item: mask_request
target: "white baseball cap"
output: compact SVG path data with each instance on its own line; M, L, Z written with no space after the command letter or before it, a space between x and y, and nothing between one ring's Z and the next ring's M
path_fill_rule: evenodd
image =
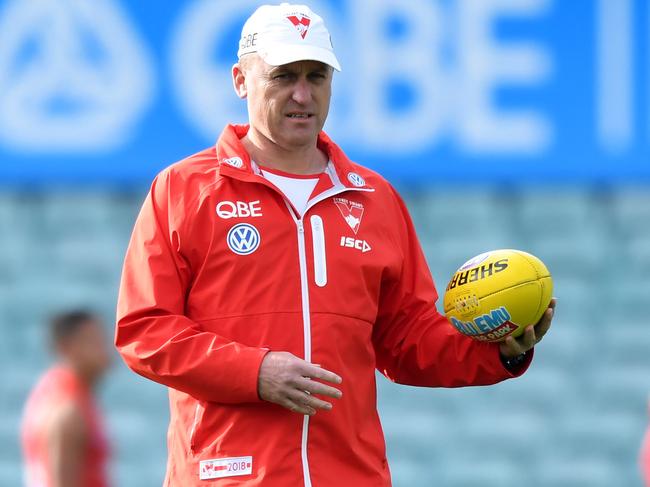
M288 3L283 3L279 5L264 5L260 7L248 18L243 27L238 53L238 58L246 54L255 52L268 64L276 66L304 60L313 60L322 62L331 66L338 71L342 71L340 65L334 53L330 35L322 18L305 5L292 5Z

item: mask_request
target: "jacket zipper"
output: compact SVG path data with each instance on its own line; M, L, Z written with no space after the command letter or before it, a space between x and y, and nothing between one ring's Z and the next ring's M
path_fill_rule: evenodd
M289 201L283 197L286 206L296 225L297 232L300 274L301 296L304 344L304 361L311 363L311 325L309 295L309 287L307 269L306 249L303 218L298 215ZM304 487L312 487L307 451L310 416L304 415L303 420L301 443L301 456L303 471ZM375 191L358 188L350 188L346 187L325 191L309 202L303 215L318 202L341 193L351 191ZM317 238L321 238L322 248L322 256L325 256L324 234L321 216L313 215L317 219L312 221L312 230L314 225L319 228L315 232L320 233L322 237L312 237L315 243Z
M303 324L304 350L304 361L311 363L311 329L309 297L306 255L305 244L304 227L302 218L297 218L290 206L288 205L292 216L296 222L298 239L298 248L300 268L301 297ZM303 470L304 486L311 487L311 483L307 451L309 421L310 417L304 414L303 420L301 444L301 457Z

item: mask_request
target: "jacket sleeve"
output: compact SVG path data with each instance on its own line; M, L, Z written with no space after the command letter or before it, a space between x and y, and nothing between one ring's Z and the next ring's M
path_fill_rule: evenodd
M382 285L379 310L373 333L373 343L376 353L378 370L392 381L403 384L434 387L455 387L492 384L524 373L532 359L532 352L527 354L526 361L514 374L508 371L501 362L498 344L480 342L460 334L436 308L438 296L429 270L405 204L396 192L391 188L397 204L396 223L398 233L396 244L402 258L402 266L397 275L386 277Z
M192 273L189 264L180 251L184 207L172 198L174 192L170 190L170 170L160 174L155 180L138 216L126 254L118 299L115 344L127 365L137 373L152 380L186 393L200 400L227 403L258 402L257 383L260 364L268 350L243 345L202 329L200 325L184 315L185 301L192 278Z

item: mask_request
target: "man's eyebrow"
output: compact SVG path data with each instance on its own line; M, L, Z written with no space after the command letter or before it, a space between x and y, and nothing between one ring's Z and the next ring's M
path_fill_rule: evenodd
M285 65L280 65L272 68L267 72L267 76L272 77L276 75L283 74L297 74L301 70ZM319 64L307 69L307 74L311 74L316 73L320 74L321 73L325 74L328 70L328 66L323 64Z
M293 72L292 70L285 66L277 66L275 67L274 67L270 70L268 72L269 75L273 75L281 73L289 73Z

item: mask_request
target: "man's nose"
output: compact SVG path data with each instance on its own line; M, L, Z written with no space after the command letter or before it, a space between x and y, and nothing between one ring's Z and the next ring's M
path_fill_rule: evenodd
M294 85L293 90L292 99L297 103L304 105L310 102L312 98L311 87L308 81L304 78L299 78Z

